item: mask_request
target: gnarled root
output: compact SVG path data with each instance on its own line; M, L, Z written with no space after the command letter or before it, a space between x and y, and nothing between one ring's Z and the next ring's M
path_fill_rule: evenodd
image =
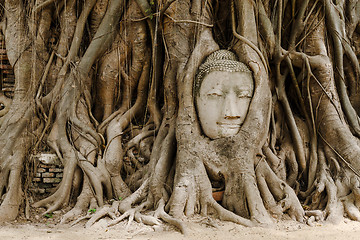
M88 178L85 178L83 183L83 187L81 192L77 199L75 206L62 217L59 224L63 224L74 219L74 218L78 218L78 217L89 209L97 209L97 204L90 186Z
M18 216L20 204L23 203L22 173L31 144L40 133L42 126L40 123L38 118L34 117L32 119L32 124L29 123L33 112L34 102L30 101L26 103L18 101L12 110L11 108L9 113L3 117L3 124L0 129L0 163L1 167L0 172L0 194L1 198L0 215L0 222L4 222L13 220Z
M85 218L90 218L90 220L85 224L86 228L88 228L92 226L95 222L103 217L108 216L109 216L113 219L116 219L116 215L118 212L118 208L119 202L115 201L114 201L112 205L104 205L101 209L96 211L92 216L89 213L86 217L85 215ZM77 222L77 221L73 223L76 224Z
M293 189L285 182L278 178L274 172L270 168L266 162L260 161L256 169L256 173L257 181L262 198L266 208L274 215L280 215L286 212L291 218L300 222L303 222L305 213Z
M129 218L128 227L134 219L138 222L141 222L148 225L159 225L160 223L157 218L149 215L145 215L140 212L145 211L151 206L150 201L145 201L136 207L132 207L133 204L135 204L144 199L148 191L148 180L146 180L138 190L124 200L122 201L114 201L111 206L107 205L104 206L94 214L88 214L81 219L82 220L87 218L91 219L86 223L86 227L90 227L97 221L102 218L109 215L112 219L112 221L108 223L108 226L112 226L124 220L124 219ZM80 221L76 221L75 224Z
M81 96L88 94L85 89L84 94L76 91L74 86L78 86L82 84L82 78L76 75L74 70L69 76L66 83L61 92L62 97L56 107L56 118L52 129L48 137L48 141L63 162L64 166L63 178L55 193L48 197L34 204L33 207L46 207L47 211L44 213L49 213L67 205L69 202L72 189L80 187L77 181L73 181L76 172L77 172L76 179L78 179L80 172L76 170L79 166L94 188L95 196L100 206L103 200L101 182L105 187L110 185L101 176L101 171L94 175L94 164L98 147L101 143L101 139L92 126L92 124L87 105ZM101 165L99 162L98 166L100 169Z
M256 225L256 222L247 219L239 216L227 210L218 204L212 197L212 190L210 181L206 173L205 167L202 161L188 153L187 148L183 147L178 149L177 159L181 159L181 162L185 160L186 164L184 171L180 171L181 173L176 172L174 188L168 204L166 210L169 209L169 214L177 218L183 219L184 215L189 216L193 215L195 213L200 213L203 215L208 215L208 208L211 207L216 211L220 219L237 223L247 226L252 226ZM180 165L180 162L176 163Z
M329 169L325 161L325 156L323 151L321 148L318 150L319 158L319 169L315 180L313 185L308 189L306 193L300 193L300 196L307 197L303 205L309 205L310 210L318 210L316 211L307 211L306 214L308 216L315 216L316 219L321 220L326 220L330 222L336 223L343 218L343 208L339 200L338 196L340 191L342 187L339 181L334 181L333 176L331 176Z
M265 208L261 198L259 190L257 185L255 176L254 172L248 171L235 171L229 175L225 183L225 191L222 203L223 206L230 211L235 213L245 218L248 218L256 222L267 225L273 223L271 218Z
M351 178L351 190L352 192L348 195L341 199L343 203L345 212L349 218L356 221L360 221L360 193L359 189L360 185L359 183L359 179L356 175Z

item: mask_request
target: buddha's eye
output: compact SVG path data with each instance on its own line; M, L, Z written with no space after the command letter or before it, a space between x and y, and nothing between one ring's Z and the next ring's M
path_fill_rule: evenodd
M2 103L0 103L0 110L3 110L5 107L6 106Z
M237 93L237 97L240 98L251 98L252 96L252 94L250 92L246 91L240 91L238 92Z
M206 95L213 97L219 97L223 96L223 92L214 90L215 91L211 91Z

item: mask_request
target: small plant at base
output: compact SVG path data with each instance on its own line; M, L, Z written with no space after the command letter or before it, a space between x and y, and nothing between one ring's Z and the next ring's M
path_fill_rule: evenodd
M121 197L118 198L120 202L122 200L124 199Z
M48 218L52 218L53 217L53 213L47 213L43 215L45 216L44 217Z
M97 212L96 211L96 209L89 209L88 212L93 213Z

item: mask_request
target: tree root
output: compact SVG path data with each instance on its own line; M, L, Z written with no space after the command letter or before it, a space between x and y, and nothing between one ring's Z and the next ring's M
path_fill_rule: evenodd
M155 217L147 215L142 214L141 211L143 211L147 210L150 205L150 201L146 201L141 204L135 207L136 208L131 208L126 211L119 217L115 219L107 225L112 226L120 222L124 219L128 217L129 219L127 226L128 229L128 227L134 219L138 222L146 224L151 226L160 224L158 220Z
M89 209L97 209L98 205L90 185L88 177L83 180L83 187L81 192L77 199L75 206L62 217L59 224L63 224L76 218L85 212ZM87 213L91 213L91 210L90 212Z
M154 215L157 218L159 218L168 223L175 226L185 235L187 234L187 230L184 223L182 221L170 216L170 215L165 212L165 203L164 199L161 199L158 204L158 207Z
M356 176L352 176L350 182L351 193L341 199L341 200L343 204L345 213L346 213L349 218L356 221L360 221L360 191L359 189L360 185L360 181L358 177Z
M96 211L95 214L85 216L84 218L90 218L90 220L86 223L85 227L88 228L89 228L97 221L102 218L106 216L110 216L112 219L116 219L116 214L118 213L118 209L119 203L120 202L114 201L112 205L104 205L101 209ZM76 224L75 222L74 224Z
M311 193L305 200L304 205L310 203L312 204L308 207L312 210L316 210L320 208L322 211L308 211L306 215L313 215L317 218L321 220L325 220L329 222L336 223L343 217L344 210L338 197L339 185L335 182L330 174L328 169L325 163L325 157L323 151L319 149L319 154L320 168L317 175L316 179L312 187L307 191Z
M256 173L259 189L265 205L270 212L276 215L279 215L285 212L293 219L303 223L305 214L303 209L295 193L291 187L283 181L277 177L275 173L271 170L267 163L263 161L260 161L256 169Z

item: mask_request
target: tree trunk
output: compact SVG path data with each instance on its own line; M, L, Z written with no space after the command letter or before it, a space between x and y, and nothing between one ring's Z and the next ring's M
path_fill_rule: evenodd
M47 149L56 154L65 167L61 183L53 194L31 205L46 208L46 214L70 205L72 209L64 215L61 222L91 218L85 226L89 226L108 214L113 220L107 224L112 225L127 218L151 225L160 224L159 219L176 226L182 231L187 232L182 218L199 213L249 226L274 224L274 219L287 215L298 221L312 223L313 219L336 222L345 215L355 220L360 220L358 186L360 182L360 148L359 99L358 82L360 74L360 1L348 0L335 3L329 0L315 1L262 1L238 0L230 1L170 0L166 1L72 0L67 1L37 0L33 2L22 0L5 0L1 16L7 56L15 76L14 95L12 99L0 92L0 189L1 196L0 221L11 221L23 212L22 204L29 193L22 177L32 155ZM245 67L253 80L254 88L245 118L237 133L213 139L207 135L196 104L197 92L203 82L196 82L203 66L220 49L236 55L234 62ZM201 81L213 71L239 73L234 67L224 67L220 60L220 65L207 69ZM211 97L225 97L230 91L213 92ZM226 80L218 78L215 89ZM220 191L220 198L214 199L215 191ZM88 209L98 209L94 214ZM146 210L154 210L150 215Z

